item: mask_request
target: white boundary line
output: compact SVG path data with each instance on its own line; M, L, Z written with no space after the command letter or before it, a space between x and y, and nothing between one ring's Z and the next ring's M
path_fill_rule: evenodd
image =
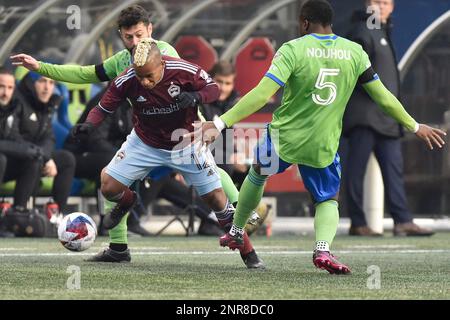
M445 253L450 254L450 250L446 249L436 249L430 250L424 249L422 250L339 250L333 251L333 253L340 254L409 254L432 253ZM146 251L131 251L132 255L146 256L167 255L228 255L237 253L238 252L226 251L167 251L163 252L159 251L152 252ZM63 256L89 256L95 254L92 252L74 253L70 252L66 253L56 253L43 252L41 253L0 253L0 257L40 257ZM263 256L266 255L311 255L313 251L259 251L258 253Z

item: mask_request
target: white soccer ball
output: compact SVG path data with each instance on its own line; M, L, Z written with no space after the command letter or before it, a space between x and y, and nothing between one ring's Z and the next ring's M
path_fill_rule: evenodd
M89 248L94 242L96 238L97 232L96 225L90 216L80 212L74 212L64 217L58 228L58 237L63 246L67 249L71 251L83 251Z

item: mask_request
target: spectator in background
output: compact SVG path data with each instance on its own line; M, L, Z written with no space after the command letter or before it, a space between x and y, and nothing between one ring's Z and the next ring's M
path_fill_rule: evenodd
M44 163L41 172L43 176L54 177L52 192L53 199L59 205L59 211L65 213L67 208L67 200L70 193L75 169L75 158L73 154L66 150L55 150L55 140L52 125L52 118L61 98L53 93L55 86L55 81L51 79L44 77L34 72L29 72L23 79L19 86L19 91L23 98L25 103L20 115L20 133L23 135L24 139L37 145L43 149L43 159Z
M210 69L210 74L214 81L218 84L220 92L220 96L215 102L207 104L200 104L199 109L206 121L211 121L228 111L239 99L239 95L235 88L235 80L236 74L234 66L227 61L219 61ZM215 152L215 158L217 165L227 172L232 179L234 183L239 189L243 182L250 168L250 164L247 160L252 150L247 150L243 152L238 152L235 145L227 145L226 140L226 134L223 130L221 137L223 144L222 158L218 158L218 154ZM261 201L256 209L253 213L246 227L246 231L250 235L260 226L264 223L269 214L270 209L265 203ZM217 145L220 145L220 140Z
M380 166L384 182L387 204L394 221L394 235L423 236L429 236L433 234L431 230L420 227L413 223L412 213L408 209L403 177L403 163L401 146L402 128L395 120L384 114L370 98L360 85L357 85L344 115L343 128L343 134L348 140L348 154L346 168L352 168L344 172L346 179L346 191L348 211L351 221L350 235L363 236L375 236L379 235L367 226L363 209L363 181L370 153L374 152ZM369 56L374 70L378 73L384 84L395 96L399 98L400 83L396 57L391 40L391 14L394 8L394 0L367 0L365 5L378 7L380 12L379 19L381 23L380 28L369 29L367 25L368 14L364 11L355 12L352 19L353 24L348 38L362 45Z
M64 149L71 151L75 155L76 163L75 177L87 179L95 181L97 188L100 188L100 172L110 161L125 140L133 127L131 116L131 109L129 103L125 102L119 107L117 112L107 117L103 123L86 138L88 139L81 141L76 139L70 135L67 138L64 145ZM88 102L86 108L76 123L83 123L91 109L96 105L106 90L106 88L100 92Z
M234 66L230 63L226 61L220 61L214 65L210 72L210 75L219 86L220 90L220 94L219 99L212 103L208 104L203 104L199 107L202 114L207 121L212 121L217 116L221 115L227 111L238 101L239 95L235 88L235 78L236 74ZM226 171L231 177L234 182L240 185L244 179L249 168L249 165L243 163L246 155L236 154L234 146L227 146L225 132L222 133L223 149L223 159L217 159L217 153L216 156L217 165Z
M43 153L41 148L32 143L26 142L19 133L19 125L20 119L19 115L23 107L23 102L14 94L15 88L15 79L11 72L4 68L0 67L0 184L5 181L16 179L16 185L14 191L14 206L16 211L24 211L27 203L34 190L35 185L39 179Z

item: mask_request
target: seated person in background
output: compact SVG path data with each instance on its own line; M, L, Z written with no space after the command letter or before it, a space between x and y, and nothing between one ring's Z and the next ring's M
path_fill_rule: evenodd
M19 133L19 125L20 119L18 115L23 107L22 102L15 93L15 79L11 72L4 68L0 67L0 183L12 180L16 180L16 185L14 191L14 204L15 210L24 211L26 207L27 202L34 191L34 187L39 179L42 162L43 152L41 148L32 143L26 142Z
M100 172L110 161L125 140L127 135L130 133L133 126L131 119L131 109L129 103L125 102L119 107L117 112L106 118L104 122L85 139L80 140L68 135L63 148L70 151L75 155L76 163L75 177L87 179L95 181L97 188L100 188ZM88 102L87 106L77 123L83 123L91 109L97 104L106 90L100 92Z
M59 212L66 213L67 207L67 200L70 193L75 169L75 158L73 154L66 150L55 150L55 140L52 125L52 118L61 98L53 93L55 86L55 81L51 79L43 77L35 72L29 72L19 84L19 91L25 102L20 115L20 124L19 129L24 139L37 145L43 149L43 159L42 176L54 177L52 192L52 197L59 207Z
M218 100L208 104L201 104L199 107L202 114L207 121L213 121L215 117L219 117L230 109L239 99L239 95L235 88L235 80L236 74L234 66L227 61L222 60L215 64L210 71L210 75L219 86L220 94ZM247 160L249 152L245 154L237 151L234 144L231 145L227 144L225 131L223 131L221 138L223 142L223 159L217 159L217 153L215 157L217 165L227 172L239 189L251 167ZM253 214L247 226L247 231L249 235L256 229L256 225L258 226L262 224L269 214L269 207L261 201Z
M216 116L218 117L230 109L238 100L238 94L236 90L234 90L235 76L235 70L232 64L226 61L220 61L214 65L210 72L210 74L213 79L219 86L220 94L218 100L208 104L201 104L200 109L201 113L207 121L212 121ZM223 158L219 159L215 158L218 166L225 170L232 178L235 183L237 182L233 176L236 170L241 171L242 167L231 162L231 160L234 156L234 145L227 146L225 138L225 133L222 134L223 144Z

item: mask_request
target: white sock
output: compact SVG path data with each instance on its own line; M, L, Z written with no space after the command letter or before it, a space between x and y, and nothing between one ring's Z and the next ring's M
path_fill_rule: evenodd
M327 241L326 241L321 240L316 242L316 250L319 251L328 251L329 253L329 245Z
M229 232L231 234L229 235L235 236L237 234L243 235L244 231L244 229L237 226L233 224Z

